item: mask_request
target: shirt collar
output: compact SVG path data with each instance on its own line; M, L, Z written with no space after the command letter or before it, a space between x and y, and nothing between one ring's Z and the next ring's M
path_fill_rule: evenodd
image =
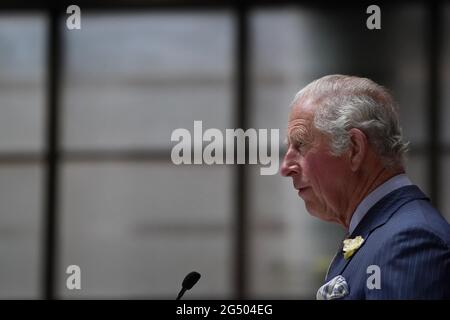
M411 185L413 184L405 174L400 174L393 177L386 181L375 189L364 198L357 207L352 216L349 227L349 234L351 234L367 213L369 209L385 196L391 192L404 186Z

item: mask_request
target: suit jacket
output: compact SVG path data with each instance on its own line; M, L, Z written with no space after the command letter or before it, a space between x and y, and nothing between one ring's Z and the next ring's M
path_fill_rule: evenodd
M349 294L343 299L450 299L450 226L437 210L433 208L428 199L417 186L409 185L393 191L380 200L371 208L358 225L350 237L362 236L365 241L352 257L346 260L340 250L332 262L326 278L327 282L338 275L342 275L346 279L349 290ZM379 266L379 289L373 286L375 280L373 266Z

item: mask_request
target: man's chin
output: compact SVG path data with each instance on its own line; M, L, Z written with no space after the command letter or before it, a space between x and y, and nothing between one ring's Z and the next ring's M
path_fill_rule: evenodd
M305 201L305 207L308 213L312 216L323 221L328 222L334 222L334 219L331 218L327 215L322 212L323 211L318 210L310 205L309 206L307 201Z
M308 202L309 201L304 201L305 203L305 207L307 212L312 216L320 219L320 215L315 209L314 211L314 207L311 206Z

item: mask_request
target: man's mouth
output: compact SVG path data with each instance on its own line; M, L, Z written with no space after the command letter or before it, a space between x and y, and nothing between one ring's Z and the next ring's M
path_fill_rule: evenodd
M298 194L300 195L302 194L310 188L311 187L306 186L304 187L297 187L296 189L298 190Z

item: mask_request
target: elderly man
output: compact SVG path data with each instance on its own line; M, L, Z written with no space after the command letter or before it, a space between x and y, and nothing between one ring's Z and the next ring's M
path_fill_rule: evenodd
M312 82L297 94L293 102L288 124L287 140L288 148L281 167L281 175L292 178L294 186L310 214L324 220L338 223L348 231L348 236L331 263L324 284L317 292L317 299L450 299L450 226L429 201L417 186L413 185L405 174L404 160L407 144L403 141L395 104L389 92L381 86L368 79L341 75L329 75Z

